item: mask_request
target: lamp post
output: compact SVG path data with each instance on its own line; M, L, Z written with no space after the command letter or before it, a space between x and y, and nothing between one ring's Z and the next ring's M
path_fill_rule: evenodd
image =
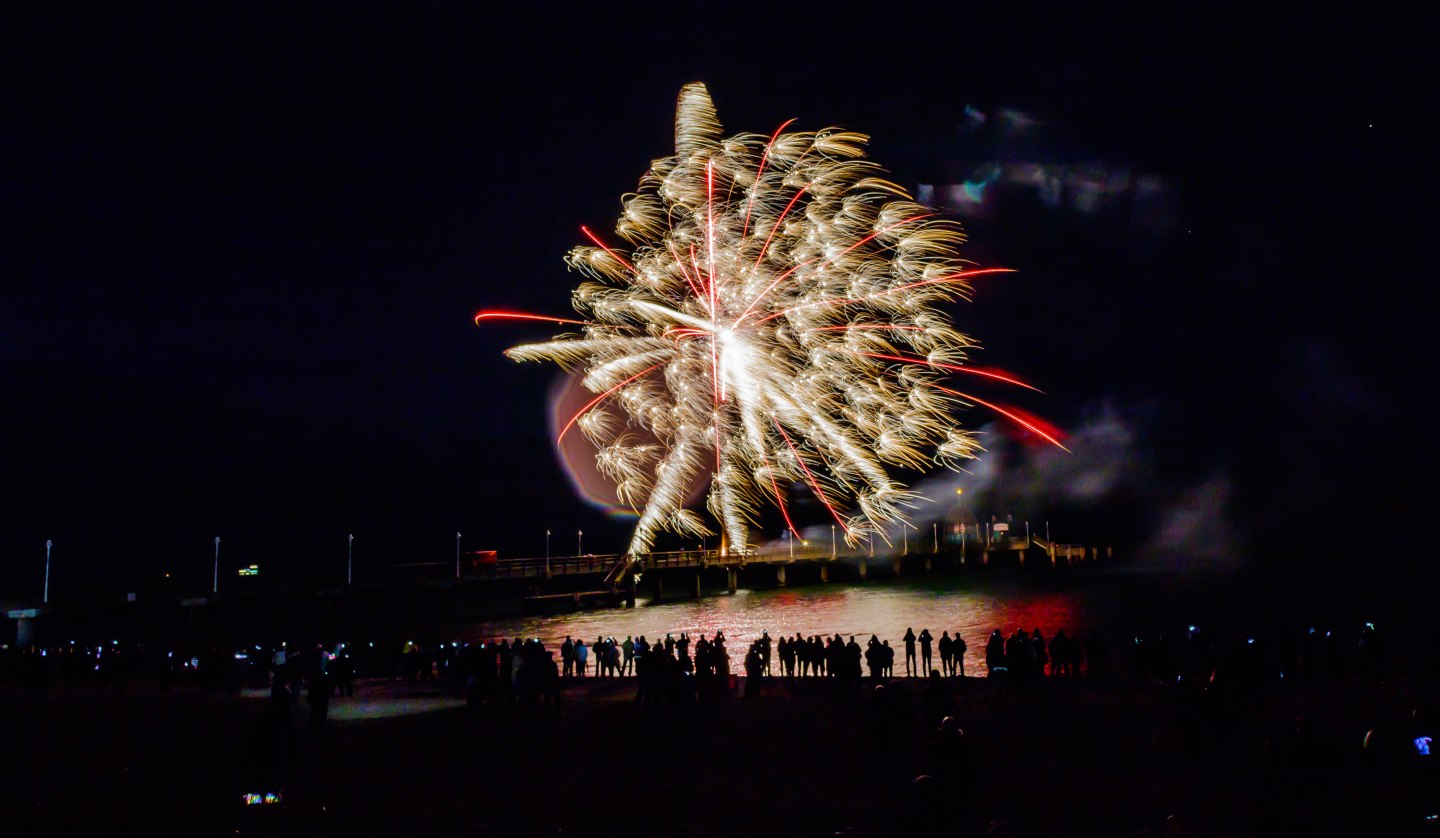
M794 555L793 550L794 543L790 533L787 529L783 534L787 545L789 559L793 560Z
M577 530L577 557L583 555L583 530Z
M42 601L43 604L48 604L48 586L50 571L50 562L51 550L53 546L53 541L47 539L46 544L46 560Z
M214 568L212 582L212 593L218 593L218 557L221 539L217 536L214 540L215 553L214 558Z
M456 552L455 577L458 581L460 577L460 560L461 538L461 533L457 531L456 536Z
M833 562L836 558L835 524L830 525L831 533L831 558Z
M909 525L902 522L902 556L908 555L908 531Z
M550 544L551 530L546 528L545 535L545 566L547 577L550 572Z
M347 567L347 585L351 585L353 581L353 547L354 535L349 533L348 540Z
M938 554L938 522L932 522L932 538L933 542L932 549L932 553Z

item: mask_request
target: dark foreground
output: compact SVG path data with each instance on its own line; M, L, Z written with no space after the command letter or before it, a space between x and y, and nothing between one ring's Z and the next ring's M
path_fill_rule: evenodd
M841 696L822 679L789 683L767 678L758 698L745 698L744 687L718 701L656 712L635 702L634 679L569 682L558 715L513 704L466 706L439 682L362 681L353 698L336 697L322 732L311 733L304 699L291 708L294 735L281 804L245 806L269 700L264 690L230 696L183 688L165 694L142 682L123 695L90 689L36 693L8 688L0 697L6 835L434 834L708 836L731 835L1115 835L1440 834L1426 816L1440 810L1438 775L1413 748L1414 710L1435 693L1430 681L1350 676L1277 688L1264 697L1214 713L1158 680L1118 672L1109 678L1050 679L1033 689L999 692L985 679L953 680L954 716L965 732L963 749L933 750L919 679L895 681L878 701L871 685Z

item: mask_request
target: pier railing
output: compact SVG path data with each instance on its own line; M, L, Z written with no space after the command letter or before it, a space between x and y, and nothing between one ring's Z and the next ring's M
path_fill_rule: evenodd
M647 554L630 563L623 563L621 554L600 554L543 558L504 559L480 567L477 575L481 578L503 579L563 576L581 574L605 574L608 581L622 582L631 565L640 571L663 569L743 566L747 564L780 564L792 562L858 561L894 557L892 549L873 553L867 548L857 549L845 547L832 550L829 544L792 546L771 545L747 551L729 551L722 555L717 549L664 551ZM1018 539L968 545L970 549L1023 550L1030 546L1029 539ZM913 550L917 554L931 551ZM946 545L948 551L956 545Z
M463 568L464 579L518 579L586 575L599 575L598 586L611 590L625 585L631 573L666 569L718 567L742 567L748 564L784 565L792 562L847 563L899 560L899 546L865 545L855 548L840 544L833 547L827 542L790 544L782 541L745 551L727 551L724 555L714 548L654 552L632 560L615 553L522 558L468 563ZM1093 546L1057 543L1038 536L1029 534L1022 536L940 544L912 543L909 553L918 556L939 552L951 553L960 550L968 554L1020 553L1023 564L1025 553L1033 549L1040 551L1053 564L1101 560L1102 550ZM435 569L442 574L454 566L445 563L396 567ZM1107 547L1102 556L1108 560L1111 556Z

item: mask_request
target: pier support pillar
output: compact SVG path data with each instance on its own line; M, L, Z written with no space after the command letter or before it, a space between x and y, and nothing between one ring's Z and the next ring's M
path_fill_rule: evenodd
M932 571L932 561L931 557L927 556L924 560L924 569L927 573Z
M829 580L829 569L828 565L822 562L820 565L820 581L826 584Z
M982 566L988 566L989 562L989 550L982 550L981 559Z
M867 577L867 563L862 559L859 564L859 578L863 579Z
M898 576L902 575L902 560L898 557L893 560L893 575Z
M16 621L16 647L22 649L31 645L33 641L33 620L29 618L18 618Z
M732 566L727 569L727 588L729 593L733 594L737 591L738 585L738 570Z
M702 594L702 584L701 573L698 569L693 576L693 597L699 599Z
M782 588L786 587L786 566L782 564L777 566L777 585Z
M663 582L659 574L652 570L652 603L662 603L664 598Z
M1107 562L1113 560L1113 546L1107 545L1105 555Z
M625 588L625 600L627 607L635 608L636 602L636 583L633 575L630 575L627 580Z

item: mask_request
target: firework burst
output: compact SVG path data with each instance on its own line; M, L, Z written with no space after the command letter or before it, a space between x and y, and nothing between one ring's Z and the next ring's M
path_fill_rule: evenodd
M634 193L626 195L615 231L625 245L583 231L592 244L573 248L566 263L586 277L572 294L578 320L484 311L475 319L520 317L574 325L574 332L507 350L515 361L551 361L583 374L583 385L597 396L560 431L577 428L597 446L597 465L640 515L627 553L644 555L662 530L693 536L713 533L684 500L693 481L709 476L707 505L731 549L742 549L762 507L773 502L794 532L788 499L791 488L803 483L854 543L904 516L914 497L889 474L894 467L954 466L981 451L974 437L955 423L955 408L971 402L1007 412L947 385L956 374L972 374L1028 387L1010 375L966 364L973 341L956 330L939 305L969 296L969 278L1000 269L976 269L957 256L962 231L914 201L863 154L867 136L839 129L748 134L724 137L705 86L691 83L678 96L674 155L654 162Z

